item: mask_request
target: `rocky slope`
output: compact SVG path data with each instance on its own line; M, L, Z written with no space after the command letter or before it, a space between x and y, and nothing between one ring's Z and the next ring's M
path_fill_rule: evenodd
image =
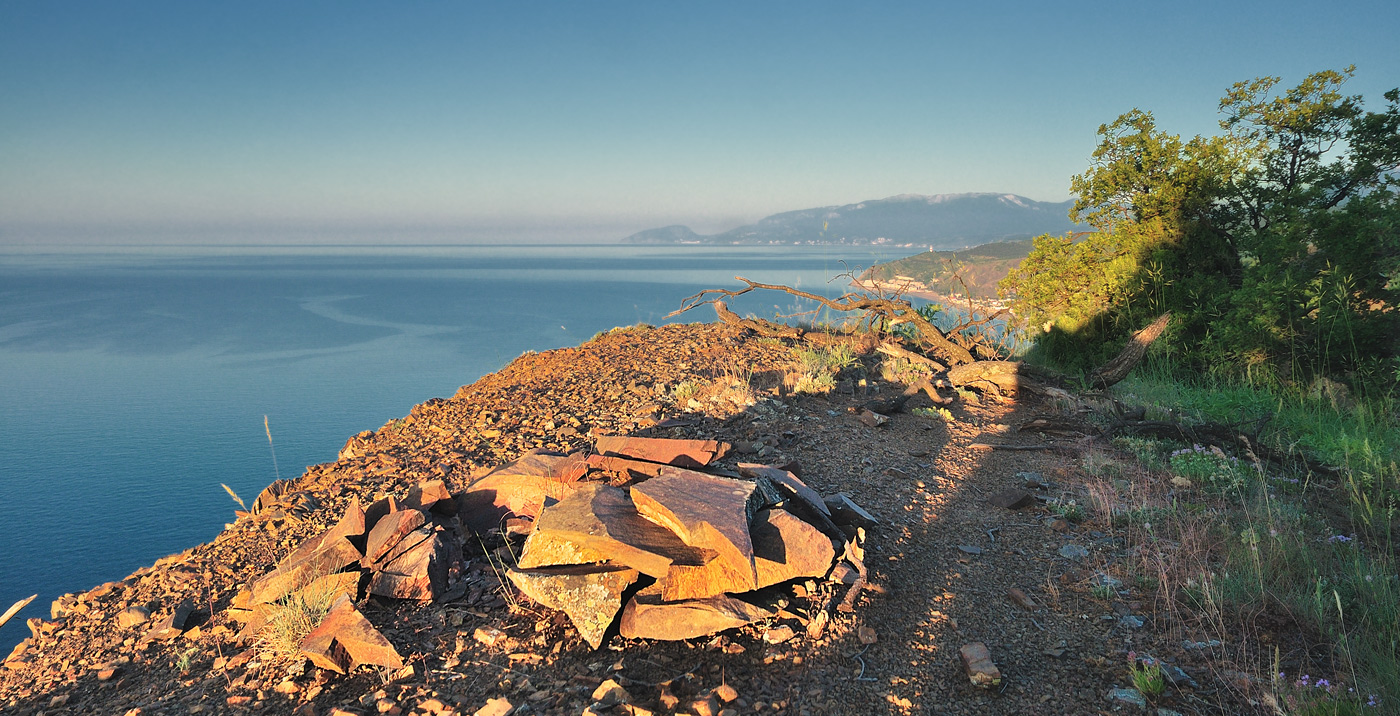
M867 386L852 375L827 396L789 395L782 386L795 361L792 347L718 324L618 330L578 347L522 356L504 369L348 442L337 462L311 467L272 504L237 520L214 541L168 557L122 580L59 600L0 671L0 709L7 713L175 714L198 713L496 713L539 714L706 712L820 714L917 713L1096 713L1138 708L1105 696L1126 683L1127 651L1148 652L1174 660L1198 686L1171 687L1158 704L1193 713L1237 713L1248 707L1215 681L1205 652L1182 647L1180 625L1152 612L1136 588L1112 580L1130 557L1110 526L1056 521L1044 502L1084 493L1075 457L1084 445L1010 428L1050 409L1033 403L959 401L947 420L899 411L882 422L848 410L903 389L875 379L878 354L866 354ZM361 667L345 675L237 643L231 604L238 593L301 544L336 522L352 503L367 504L433 479L459 491L485 470L535 450L588 450L605 434L727 441L736 448L720 467L735 468L739 462L797 463L807 484L824 494L846 491L880 521L865 541L869 581L852 613L838 612L818 637L805 629L811 613L800 600L759 623L711 637L669 642L611 636L595 651L562 614L531 603L501 576L491 555L499 543L466 539L452 589L435 603L366 597L357 606L409 665L397 671ZM993 688L977 688L965 670L959 650L974 642L984 643L1002 678ZM988 443L1029 445L1029 450L985 449ZM905 407L931 404L917 395Z

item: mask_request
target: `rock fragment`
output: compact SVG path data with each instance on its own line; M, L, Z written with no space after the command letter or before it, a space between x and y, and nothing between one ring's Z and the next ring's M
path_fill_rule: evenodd
M745 592L756 588L756 571L749 525L757 508L757 491L754 483L689 471L675 471L633 486L630 493L638 512L648 519L671 530L689 546L713 551L719 564L710 569L724 574L731 581L727 592Z
M607 629L612 623L622 605L622 594L639 576L638 571L617 566L567 566L529 570L512 569L506 573L511 581L533 600L548 607L565 613L585 640L595 649L600 647Z
M727 629L742 626L772 616L767 610L731 596L723 595L703 599L664 603L656 592L649 594L644 590L631 599L624 608L619 625L621 635L627 638L642 638L664 640L682 640L715 633Z
M960 650L960 657L965 670L972 684L980 688L991 688L1000 684L1002 677L1000 672L992 660L990 653L984 643L974 642L963 646Z
M1011 510L1023 509L1036 503L1035 496L1025 490L1015 489L1009 489L994 495L987 501L996 506Z
M727 454L731 446L727 443L710 440L676 440L672 439L604 436L597 439L595 447L597 453L607 456L631 458L685 468L702 468Z
M813 526L782 509L773 508L761 511L755 516L751 530L757 578L757 587L760 588L802 577L823 577L830 569L837 554L829 538Z
M358 665L372 665L395 669L403 668L402 658L391 644L356 608L349 598L342 594L335 602L323 621L304 638L300 646L302 654L318 666L343 674Z
M678 535L640 515L626 490L601 483L583 483L575 491L541 513L526 541L518 564L523 569L567 565L613 562L625 565L655 578L664 578L673 564L703 565L714 557L714 552L689 546Z

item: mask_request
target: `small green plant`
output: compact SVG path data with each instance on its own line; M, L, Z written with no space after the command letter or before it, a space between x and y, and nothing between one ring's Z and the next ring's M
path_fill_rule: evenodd
M1092 597L1105 601L1111 601L1117 597L1117 593L1112 585L1106 584L1098 584L1091 588L1090 593Z
M910 410L912 414L920 416L937 418L950 423L955 421L955 418L951 412L945 408L941 407L932 407L930 408L921 407Z
M193 665L193 657L200 652L199 648L193 647L180 654L176 661L176 667L180 670L182 674L187 674L191 669Z
M1067 521L1078 524L1085 520L1086 516L1081 506L1074 500L1069 500L1053 506L1053 509L1056 514Z
M1181 448L1170 453L1168 461L1172 474L1189 479L1193 483L1220 492L1235 492L1245 487L1252 472L1250 467L1241 464L1238 458L1227 456L1219 447L1213 446L1208 448L1197 444L1187 448Z
M823 394L829 392L835 388L836 382L834 376L829 373L821 373L814 376L804 374L793 388L794 392L802 394Z
M675 386L672 394L673 398L677 404L684 405L699 394L701 387L697 382L688 380L682 382Z
M1161 695L1165 689L1165 679L1160 665L1155 658L1145 656L1139 659L1134 651L1128 653L1131 680L1137 690L1149 698L1154 698Z
M1111 442L1114 446L1133 455L1141 466L1151 471L1158 471L1165 470L1167 466L1163 453L1162 444L1158 441L1149 438L1131 437L1118 437Z

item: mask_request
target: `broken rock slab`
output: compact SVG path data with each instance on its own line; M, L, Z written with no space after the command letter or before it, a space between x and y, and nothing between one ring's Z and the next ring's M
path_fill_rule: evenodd
M646 518L671 530L690 546L714 551L721 564L714 567L725 572L726 578L735 580L726 591L743 592L756 588L756 571L749 525L763 497L754 482L731 479L680 469L635 485L629 491L639 513Z
M399 541L398 545L376 564L370 578L368 592L379 596L426 601L432 600L445 591L450 560L447 542L442 531L430 525L424 525Z
M965 670L972 684L980 688L991 688L1000 684L1002 676L999 670L993 661L986 645L980 642L974 642L963 646L960 650L960 657Z
M622 593L638 579L639 571L610 565L604 567L585 565L547 568L532 570L511 569L506 574L518 588L533 600L545 606L565 613L585 640L595 649L600 647L607 629L613 622L622 604Z
M320 624L301 642L301 653L318 666L343 674L358 665L372 665L395 669L403 668L402 658L391 644L356 608L348 597L340 596Z
M362 554L346 537L338 537L323 545L317 550L303 556L299 550L281 563L272 571L250 583L250 605L274 602L304 586L320 576L337 572L360 561Z
M678 440L658 438L604 436L597 439L595 447L597 453L606 456L630 458L685 468L701 468L722 457L730 450L730 444L711 440Z
M824 502L832 519L836 524L867 528L872 528L878 525L878 521L869 513L858 505L844 491L824 498Z
M1011 510L1019 510L1035 504L1037 499L1031 493L1018 489L1011 489L999 493L989 498L989 502L996 506Z
M660 593L644 590L631 599L624 608L619 625L620 634L626 638L641 638L663 640L682 640L710 634L755 622L773 616L769 611L728 595L721 595L704 599L669 602L662 601Z
M443 480L433 480L411 487L402 505L407 509L416 510L448 516L456 514L456 506L455 501Z
M500 526L507 518L518 517L533 519L539 515L546 504L559 501L574 490L574 482L555 477L514 473L498 470L473 481L458 497L458 516L464 528L480 533Z
M611 562L625 565L655 578L664 578L673 564L702 565L714 558L716 552L687 545L676 533L639 515L628 490L600 483L581 483L573 493L542 511L525 543L518 564L523 569L556 566Z
M369 532L367 539L363 558L361 562L362 566L369 567L378 562L408 535L423 526L427 521L426 516L421 511L414 509L402 509L386 515L379 520Z
M830 539L815 527L782 509L774 508L758 512L751 526L758 588L764 587L802 577L823 577L829 572L836 557L836 551Z

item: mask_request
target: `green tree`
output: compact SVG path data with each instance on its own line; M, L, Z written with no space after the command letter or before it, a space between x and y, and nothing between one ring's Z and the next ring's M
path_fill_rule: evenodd
M1076 199L1070 217L1092 229L1083 239L1039 237L1031 256L1002 285L1017 297L1018 312L1047 333L1038 341L1054 358L1092 362L1113 351L1117 341L1166 309L1176 314L1170 346L1194 364L1286 378L1363 369L1395 359L1399 329L1396 307L1400 245L1400 186L1392 172L1400 165L1400 92L1391 90L1383 112L1365 112L1360 96L1345 96L1340 89L1354 69L1311 74L1295 87L1279 92L1276 76L1235 84L1220 103L1222 135L1186 140L1158 129L1151 113L1136 109L1099 128L1100 141L1087 171L1071 180Z

